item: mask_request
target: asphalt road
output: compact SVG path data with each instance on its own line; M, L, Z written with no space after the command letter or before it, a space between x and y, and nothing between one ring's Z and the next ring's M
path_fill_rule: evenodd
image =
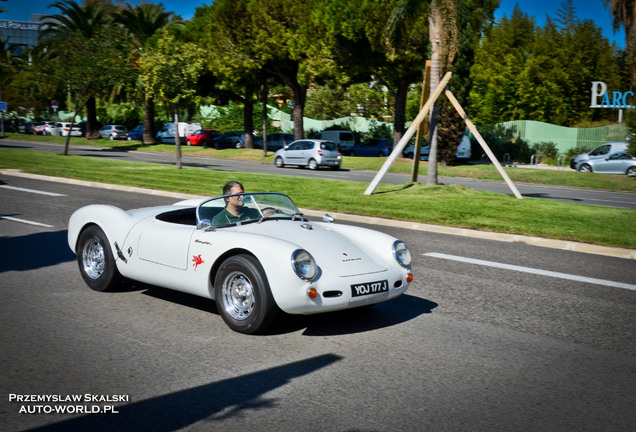
M108 203L126 208L172 203L175 198L85 187L2 175L0 182L0 286L2 290L0 348L2 402L0 408L2 430L269 431L636 431L636 345L633 334L636 323L636 265L628 260L398 228L375 227L408 241L414 256L413 270L416 278L405 295L374 307L325 315L284 317L264 336L247 336L229 331L220 318L212 301L151 286L131 284L114 293L96 293L85 287L66 241L66 223L73 210L90 203ZM78 412L92 409L118 411L95 415ZM67 413L46 413L53 408Z
M264 164L255 162L203 157L195 157L183 156L182 161L183 165L196 166L230 172L246 172L344 180L370 183L377 173L369 171L343 169L335 171L328 169L312 171L307 169L289 168L280 169L271 164ZM567 202L632 209L636 209L636 194L563 187L517 183L516 186L522 196L527 197L557 200ZM153 152L113 150L102 148L71 146L70 154L97 157L103 157L131 161L175 164L175 155ZM440 183L465 185L473 189L514 195L505 182L484 181L461 178L440 177ZM62 145L36 142L13 141L6 138L0 142L0 148L21 148L60 153ZM382 183L403 184L410 182L411 175L389 173L382 178ZM426 182L425 176L419 176L419 182Z

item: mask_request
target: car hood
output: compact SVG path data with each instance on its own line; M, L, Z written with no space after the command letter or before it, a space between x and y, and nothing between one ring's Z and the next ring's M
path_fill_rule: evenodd
M349 276L374 273L386 271L387 267L376 262L372 257L359 247L344 234L329 229L328 225L319 223L279 220L270 220L259 223L255 223L236 227L237 231L253 233L287 241L311 253L319 267L326 271L342 276Z

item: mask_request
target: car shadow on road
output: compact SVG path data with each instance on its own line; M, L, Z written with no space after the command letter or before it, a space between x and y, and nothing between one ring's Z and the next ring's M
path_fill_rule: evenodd
M227 425L226 420L234 418L240 419L245 416L244 412L266 410L280 410L277 399L270 394L273 390L285 386L293 379L312 374L339 361L343 358L334 354L325 354L223 380L218 381L138 401L133 401L125 405L115 404L114 409L117 413L93 414L56 422L55 416L41 417L53 423L29 430L34 431L167 431L183 430L199 422L206 422L198 429L211 430ZM97 405L87 405L90 408Z
M67 230L62 231L50 232L42 232L16 237L0 237L0 273L8 271L27 271L55 265L65 262L75 261L76 257L67 244Z
M332 336L365 332L392 326L409 321L423 314L431 313L438 304L434 302L407 294L404 294L392 300L374 305L334 312L312 315L292 315L282 314L267 334L279 334L297 331L304 328L303 336Z
M273 325L261 335L265 336L292 333L304 329L303 336L324 336L350 334L365 332L396 325L413 319L423 314L431 313L439 304L431 301L407 294L403 294L395 299L374 305L334 312L311 315L292 315L280 312ZM141 290L143 294L158 299L182 305L186 307L219 315L216 303L212 300L190 294L149 285L137 284L130 286L130 290Z

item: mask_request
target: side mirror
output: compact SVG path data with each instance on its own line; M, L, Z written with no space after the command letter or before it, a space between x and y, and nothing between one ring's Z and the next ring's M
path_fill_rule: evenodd
M323 217L323 222L326 223L333 223L335 222L335 218L334 218L328 214L325 214Z

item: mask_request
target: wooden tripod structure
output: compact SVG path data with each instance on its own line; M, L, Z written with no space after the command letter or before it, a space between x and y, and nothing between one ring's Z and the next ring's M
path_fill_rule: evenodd
M442 79L432 95L428 99L412 123L369 185L365 191L364 195L371 195L375 190L380 181L384 176L395 160L402 152L408 142L430 111L431 107L440 96L450 80L452 73L448 72ZM465 112L450 90L446 90L445 94L464 121L494 165L513 193L519 199L523 198L477 129L467 116ZM414 164L419 164L419 147L417 144L414 153ZM413 173L418 173L414 167Z

